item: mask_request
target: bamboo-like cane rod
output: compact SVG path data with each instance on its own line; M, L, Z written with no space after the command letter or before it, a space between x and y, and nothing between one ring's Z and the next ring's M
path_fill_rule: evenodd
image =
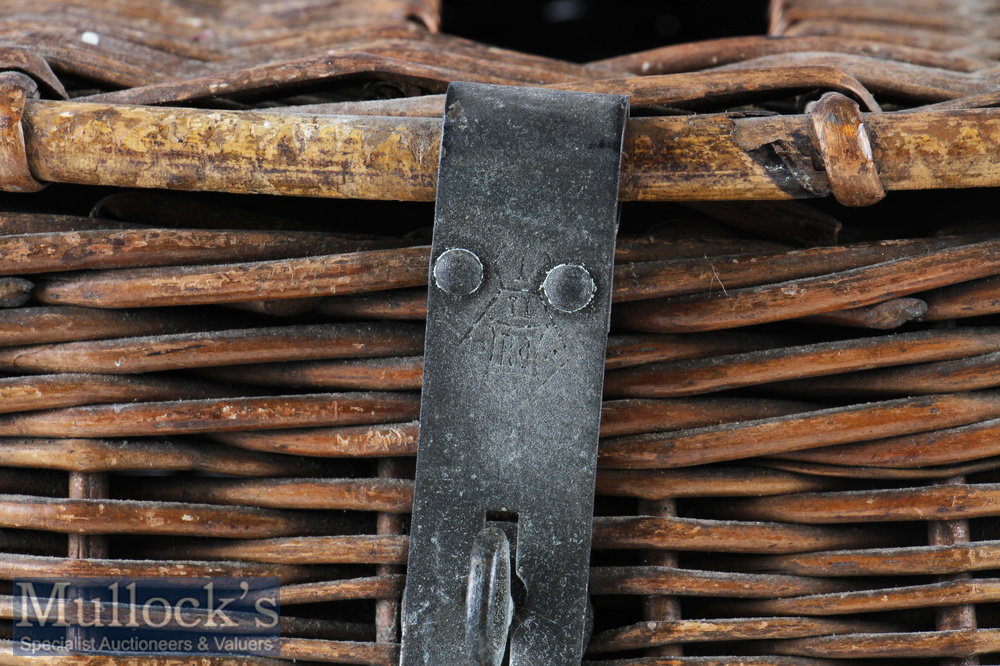
M359 427L325 428L305 428L298 430L269 430L265 433L245 432L210 432L205 435L211 439L232 446L259 451L283 452L296 455L341 457L346 456L411 456L416 454L418 424L413 422ZM628 408L625 415L616 407L610 407L610 417L616 420L606 424L607 432L625 434L668 428L700 425L795 412L804 410L790 402L787 407L780 404L774 406L722 404L701 405L695 403L688 405L657 406L652 404ZM642 415L648 409L649 416Z
M657 261L618 263L615 267L613 293L615 303L694 293L708 293L834 273L913 256L963 244L963 238L938 238L874 243L814 248L766 254L759 253Z
M608 340L606 366L608 370L670 360L715 356L787 346L794 341L793 337L746 332L736 334L723 332L719 333L707 333L696 336L689 336L669 334L649 334L611 335ZM374 314L370 311L345 309L338 311L338 316L349 318ZM378 292L379 299L372 299L371 303L392 301L394 292ZM328 303L342 303L351 297L324 299ZM424 319L425 311L419 318Z
M899 521L915 521L964 519L1000 515L1000 484L983 483L910 488L824 493L805 493L763 498L746 498L737 503L720 507L712 515L741 520L780 520L785 522L818 524Z
M0 379L0 413L5 413L104 403L229 397L235 394L235 390L202 382L154 377L119 377L103 375L75 374L22 376Z
M1000 384L1000 353L995 352L955 360L930 363L919 363L912 366L852 373L820 380L796 380L779 387L799 395L822 396L873 396L918 395L939 392L957 392L991 388Z
M987 44L970 47L968 30L957 31L921 25L919 21L915 24L900 23L893 20L887 23L878 22L874 24L863 21L858 22L816 17L795 21L791 26L775 31L772 27L772 34L798 35L819 34L837 35L848 39L867 40L875 40L885 43L904 45L943 52L960 51L971 51L970 55L988 57L993 51Z
M11 212L5 211L0 213L0 236L15 236L27 234L52 234L62 232L85 232L95 230L102 230L106 233L112 233L112 230L134 228L141 226L121 221L117 219L105 219L101 217L50 214L42 212Z
M664 548L672 550L739 553L794 552L840 548L851 548L848 543L866 544L871 548L891 541L891 535L860 528L835 528L758 522L720 521L683 518L630 516L626 517L597 517L594 522L593 549L603 549Z
M405 575L400 574L383 575L361 578L303 583L282 586L279 590L281 605L293 605L357 599L401 599L405 584Z
M896 468L902 469L938 465L950 465L1000 455L1000 419L991 419L966 425L896 437L889 436L849 445L824 447L809 451L783 452L780 457L801 461L840 465L851 465Z
M329 425L350 425L392 422L416 417L419 412L419 399L412 394L390 393L358 393L354 394L317 394L292 396L180 401L88 406L13 415L0 418L0 436L53 437L98 437L153 436L181 433L214 433L262 428L267 429Z
M216 506L176 503L138 502L106 499L100 500L41 498L23 495L2 495L0 499L0 526L83 534L145 534L210 536L230 538L261 538L321 532L326 521L308 514L244 507L228 507L223 509Z
M889 300L872 305L832 312L823 313L803 319L814 323L882 330L895 329L905 324L921 318L927 311L927 304L920 299L907 297Z
M593 62L590 65L628 71L638 74L660 74L698 70L778 53L813 52L836 52L879 57L942 69L971 72L991 66L991 61L896 44L877 43L867 40L855 40L823 35L805 35L780 39L757 36L723 38L673 45Z
M791 401L747 398L697 398L608 400L603 403L600 433L602 438L659 431L691 428L783 416L815 410L816 405Z
M936 428L948 428L986 421L1000 415L1000 394L981 392L964 394L950 394L864 404L716 427L629 436L602 441L598 461L599 466L609 468L671 468L813 449L836 443L861 442L875 437L929 432ZM916 464L927 464L923 458L910 458Z
M169 578L198 577L277 577L284 585L311 580L324 573L313 568L265 563L252 563L240 561L218 562L207 562L155 559L132 560L128 559L78 559L62 557L47 557L6 553L0 560L0 580L12 580L16 578L52 578L69 577L124 578L158 577Z
M1000 277L994 276L953 285L934 290L924 295L928 308L925 318L930 321L937 321L986 315L1000 312Z
M573 77L544 85L553 89L629 96L632 106L709 104L782 91L819 88L838 91L856 98L871 110L879 110L878 104L865 87L854 77L826 63L819 63L815 66L806 63L795 68L784 66L758 68L752 80L722 70L621 78L595 78L593 69L584 80ZM261 84L252 79L268 78L267 69L288 68L290 64L280 63L249 72L226 72L200 79L96 95L86 101L124 105L174 103L220 94L252 90ZM395 116L431 116L440 118L444 113L444 95L425 95L420 97L383 100L377 105L351 104L354 110L344 111L344 106L318 105L310 108L326 114L365 113L383 113ZM988 83L956 73L949 87L945 73L939 73L941 99L989 90ZM334 76L333 66L346 67L342 74L356 73L357 65L344 58L333 62L323 58L319 63L313 61L313 71L306 69L297 80L303 82ZM482 77L460 72L439 74L443 80L478 80L485 83L513 83L509 80ZM917 66L910 69L931 77L938 72ZM514 85L537 84L538 80L513 82ZM895 68L906 67L903 63L886 63ZM868 74L862 64L855 69ZM438 92L445 86L437 84Z
M61 306L57 307L24 307L0 311L0 347L89 340L118 337L171 334L211 328L222 323L219 316L208 316L185 308L166 310L105 310Z
M399 644L382 643L352 642L294 638L281 638L281 658L292 662L301 661L315 661L336 663L363 664L367 666L397 666L399 659Z
M430 201L434 198L441 121L416 118L302 116L255 112L234 112L114 106L68 102L36 101L27 105L23 119L30 170L38 180L87 184L351 198ZM621 193L623 200L787 199L829 194L826 175L807 166L823 162L808 138L809 117L799 116L736 119L712 116L634 118L628 127ZM1000 117L992 110L918 112L905 114L864 114L875 166L886 190L992 186L1000 182L996 156L1000 149ZM798 155L802 172L790 174L791 182L776 181L772 173L789 171L774 154L758 148L778 143ZM960 133L975 145L958 153L949 149Z
M209 303L237 303L250 300L297 298L341 291L345 293L401 289L426 282L429 249L420 247L344 254L295 260L282 257L268 261L198 267L186 265L132 270L107 270L80 276L49 279L33 292L42 302L111 307L158 306ZM615 268L612 299L621 302L720 291L815 276L854 269L966 244L972 239L965 237L870 243L779 252L619 263ZM425 293L414 291L390 292L389 301L376 304L383 312L391 310L394 318L426 316ZM309 279L319 285L316 289L290 284L296 278ZM319 310L326 315L347 314L331 303ZM163 265L185 264L183 251L177 258L161 259ZM46 255L42 270L62 265ZM128 254L123 250L116 263L126 264ZM247 286L248 280L257 282L255 291Z
M712 332L691 336L672 334L644 334L610 335L608 339L605 367L610 370L665 361L725 355L790 346L795 338L786 336L748 331L741 331L737 334L730 332Z
M861 658L926 658L961 657L1000 650L1000 629L977 629L933 632L879 633L848 634L815 638L796 639L778 643L766 643L763 649L781 654L852 659Z
M129 498L144 500L232 505L290 509L358 510L398 513L410 513L413 499L413 481L385 478L346 479L277 479L255 480L211 479L168 479L166 484L154 478L131 484L127 490Z
M848 591L854 589L851 583L835 579L823 578L810 578L784 575L748 574L645 566L635 567L596 567L591 569L589 584L590 595L645 595L670 593L671 595L758 599L798 598L804 596Z
M297 476L316 472L316 463L287 456L281 456L238 449L210 442L186 440L105 440L72 438L54 439L0 438L0 465L12 468L52 469L86 472L117 472L157 470L166 471L194 471L247 477Z
M954 331L936 330L902 334L890 337L875 337L822 343L694 360L647 364L633 368L606 372L605 395L618 397L670 397L690 395L788 379L794 376L802 377L837 374L841 372L892 365L957 358L993 352L1000 348L1000 329L963 329Z
M733 602L730 611L740 614L801 615L837 615L921 608L952 606L962 604L992 603L1000 600L1000 581L993 579L952 581L925 585L802 596L792 599L771 599L749 602Z
M948 574L996 569L1000 564L1000 542L992 540L946 546L925 546L869 549L770 556L744 560L744 568L749 571L764 571L806 576L879 576Z
M799 597L854 590L857 585L836 579L782 575L756 574L738 574L723 572L671 569L660 567L600 567L591 570L589 592L595 595L648 595L666 592L686 596L740 599L787 599L797 601ZM296 605L360 599L401 599L406 578L402 573L361 578L287 584L280 586L281 605ZM242 564L242 570L253 570L255 575L259 575L261 565Z
M366 319L407 320L421 321L426 319L426 293L423 289L401 290L324 298L316 305L309 303L306 307L315 310L317 314L335 318L348 319L361 318ZM867 306L823 313L801 318L805 321L827 324L882 330L892 329L919 318L927 311L927 303L917 298L906 297L893 299ZM295 304L301 301L288 301L283 303ZM743 333L741 337L750 337L750 333Z
M934 288L996 274L1000 269L1000 244L996 240L941 250L910 258L904 258L821 276L715 293L708 296L682 296L620 305L613 314L618 325L634 330L653 332L695 332L764 323L869 305Z
M379 457L416 456L419 423L413 421L405 423L392 423L357 427L307 428L300 430L270 430L258 432L226 432L210 431L205 436L214 441L231 446L256 451L315 457L345 457L364 456Z
M399 289L383 292L336 296L322 298L316 309L317 314L331 318L348 319L364 318L373 319L422 321L427 317L427 289L422 287L414 289Z
M211 368L199 371L200 376L223 382L280 387L310 388L321 390L410 390L419 391L422 385L423 356L402 357L335 361L266 363Z
M790 553L837 548L868 548L882 546L892 542L892 534L856 528L842 528L789 525L778 523L749 523L730 521L711 521L677 518L626 517L622 518L595 518L594 549L629 549L662 548L687 551L743 553ZM353 535L249 539L201 540L173 540L167 543L146 542L137 546L137 552L197 560L238 559L242 561L290 564L349 564L353 563L405 564L408 548L408 537L388 535Z
M409 513L413 495L413 482L405 479L334 479L330 478L240 479L169 479L143 478L118 489L128 499L201 503L295 509L323 509ZM762 468L723 468L707 467L676 470L599 470L597 478L598 495L633 497L656 500L680 497L754 497L813 491L830 487L831 481ZM115 470L130 469L115 460ZM159 468L170 469L172 460ZM178 467L185 468L185 460L179 460ZM782 520L780 514L771 519Z
M32 173L46 181L159 188L172 181L173 188L302 196L336 196L361 199L433 200L440 139L440 122L406 119L343 119L269 114L145 108L41 102L29 105L23 121ZM152 172L142 165L161 165ZM75 145L71 161L66 150ZM326 169L330 177L316 177ZM83 181L77 180L87 172L91 174Z
M83 471L148 469L143 460L174 470L196 470L250 476L295 474L304 465L291 458L253 457L231 449L186 441L158 442L145 441L138 445L107 441L80 439L85 425L110 437L124 436L126 427L136 434L160 435L172 432L197 432L214 441L256 451L330 457L359 456L415 456L418 432L418 423L379 423L401 413L417 416L418 403L406 394L383 394L390 404L373 416L342 414L329 405L339 396L331 393L328 397L246 398L210 401L188 401L84 408L11 416L0 428L49 433L40 437L68 437L64 444L57 440L0 439L0 462L11 466L46 467ZM714 398L665 401L649 400L610 401L604 404L602 436L624 435L665 429L690 428L737 421L773 417L807 411L813 406L787 401ZM373 425L312 428L319 423L342 423L372 420ZM150 413L169 421L158 428L149 424ZM243 428L247 431L226 432L227 427ZM300 414L294 414L295 405L299 405ZM264 428L266 432L254 433L257 428ZM301 429L286 430L294 424Z
M731 425L616 437L601 444L600 465L610 468L666 468L763 455L781 455L787 458L853 465L924 466L926 457L933 465L963 462L997 454L995 408L991 395L974 393L891 401L797 414L802 408L790 405L787 417L769 417ZM415 456L418 424L413 423L331 428L309 428L309 419L304 417L301 430L278 430L225 432L221 424L213 431L211 415L206 414L204 422L169 426L179 432L205 432L210 439L236 447L311 456ZM59 423L77 412L68 411L57 420L48 415L18 417L10 426L40 430L51 429L49 436L72 436L70 430L62 431ZM902 437L874 441L874 435L917 433ZM660 427L673 428L684 421L660 421ZM240 425L244 429L265 427L255 421ZM634 429L643 432L656 428L649 420L646 425ZM831 446L844 441L861 442L844 447ZM142 424L129 425L138 432L147 432ZM643 421L624 426L626 434ZM121 423L108 436L121 435ZM145 412L135 409L136 419ZM831 422L838 428L826 429Z
M874 94L925 101L943 101L988 92L989 86L984 77L976 73L957 72L903 62L894 62L864 55L837 53L790 53L767 55L718 68L729 72L788 67L793 69L807 65L834 68L855 79Z
M1000 458L996 457L958 465L931 467L919 467L908 469L901 469L860 466L845 466L782 460L776 458L762 459L758 462L770 468L824 477L860 479L889 479L913 481L918 480L937 480L994 470L1000 467Z
M679 595L730 598L765 599L792 598L853 590L856 586L849 582L826 578L812 578L784 575L751 574L675 569L660 567L600 567L591 569L589 588L592 595L647 595L668 592ZM354 599L401 599L406 577L400 574L286 585L280 588L281 603L292 605Z
M380 324L340 324L281 326L80 342L0 349L0 369L24 372L83 372L109 374L128 374L245 363L260 360L275 362L308 360L320 358L356 358L405 355L422 352L423 329L413 324Z
M212 541L204 540L182 542L178 540L154 545L150 542L138 545L136 552L146 554L158 553L162 556L173 558L200 560L237 560L243 562L304 565L327 564L406 564L409 538L405 536L354 535L349 536L294 537L273 539Z
M989 93L992 89L989 77L980 72L967 72L966 67L980 65L987 71L986 60L957 62L937 53L938 62L927 65L926 51L906 52L917 61L897 61L865 53L845 52L841 47L825 52L785 52L779 46L776 53L761 52L754 57L742 59L701 71L669 74L649 73L636 77L549 84L549 88L629 95L633 107L658 104L684 108L699 108L723 101L734 107L742 100L769 91L807 87L838 91L855 98L871 110L879 109L870 92L890 98L908 98L925 102L947 100ZM319 113L406 116L443 116L443 95L401 99L313 105L306 110ZM150 104L183 97L143 97L141 89L131 96L128 91L96 97L92 100ZM653 63L645 60L642 64L652 70ZM741 78L737 72L753 72Z
M121 230L102 229L54 233L29 232L25 235L0 236L0 275L17 275L101 268L105 269L150 266L201 264L282 259L299 256L325 255L397 246L405 242L386 239L381 241L350 239L330 234L299 232L230 231L224 230L130 229Z
M319 257L298 258L242 264L136 269L85 274L85 278L56 277L32 290L32 295L42 303L122 308L229 303L278 299L306 298L340 293L349 294L426 285L429 247L417 247L392 250L376 250ZM117 292L117 299L108 299L111 292Z
M856 621L838 621L807 618L771 618L701 620L658 622L648 621L599 634L592 639L588 652L593 654L637 649L657 645L722 641L784 639L871 631L880 625Z
M812 476L800 475L763 468L740 467L728 468L708 466L670 470L620 470L602 469L597 472L597 495L632 497L651 500L673 498L702 497L753 497L815 491L831 485L830 480Z

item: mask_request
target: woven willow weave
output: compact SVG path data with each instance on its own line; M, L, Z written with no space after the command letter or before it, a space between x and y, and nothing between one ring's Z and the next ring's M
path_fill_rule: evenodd
M1000 3L983 0L773 0L770 34L682 44L581 64L502 49L442 33L437 0L282 0L250 6L228 0L6 0L0 33L0 186L11 192L0 200L0 648L0 664L117 664L149 661L84 655L39 660L14 654L14 579L29 576L275 576L281 579L281 657L201 659L198 664L396 664L419 414L430 223L445 89L452 80L622 93L632 98L621 187L623 204L606 372L590 591L596 616L586 664L803 666L997 663L1000 637L1000 223L990 188L1000 185Z

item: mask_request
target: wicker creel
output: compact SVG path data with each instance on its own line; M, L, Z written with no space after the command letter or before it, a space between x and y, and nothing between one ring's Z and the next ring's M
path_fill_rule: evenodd
M42 0L7 3L0 34L0 188L0 329L0 663L397 664L418 433L432 208L446 86L455 80L629 95L632 108L623 151L621 230L615 252L613 323L607 351L590 584L595 624L585 663L797 666L996 663L1000 647L1000 392L1000 240L989 188L1000 184L996 3L983 0L773 0L769 36L724 37L578 64L490 46L443 33L435 0L237 2ZM26 656L16 649L17 579L65 577L277 577L282 587L279 657Z

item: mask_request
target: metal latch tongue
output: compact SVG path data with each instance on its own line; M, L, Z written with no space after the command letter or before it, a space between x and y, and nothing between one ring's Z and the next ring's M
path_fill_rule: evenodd
M595 475L605 354L609 322L622 144L628 108L627 97L454 82L447 95L434 226L416 485L403 616L402 666L497 664L504 658L510 603L503 586L509 547L515 565L507 580L518 590L510 631L510 663L515 666L556 666L581 663L584 647Z

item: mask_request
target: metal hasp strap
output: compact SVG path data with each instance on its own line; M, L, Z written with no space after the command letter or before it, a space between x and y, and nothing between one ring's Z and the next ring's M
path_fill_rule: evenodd
M474 84L454 83L448 90L440 163L432 255L416 485L403 616L402 666L500 663L504 651L510 602L483 605L484 639L499 642L499 657L468 647L467 618L483 569L504 570L505 533L512 535L515 599L510 635L510 663L515 666L557 666L581 663L584 647L596 461L610 307L622 144L628 108L627 97ZM487 601L503 581L498 578L483 589ZM482 566L485 548L495 565ZM487 528L488 524L503 525L505 532Z

